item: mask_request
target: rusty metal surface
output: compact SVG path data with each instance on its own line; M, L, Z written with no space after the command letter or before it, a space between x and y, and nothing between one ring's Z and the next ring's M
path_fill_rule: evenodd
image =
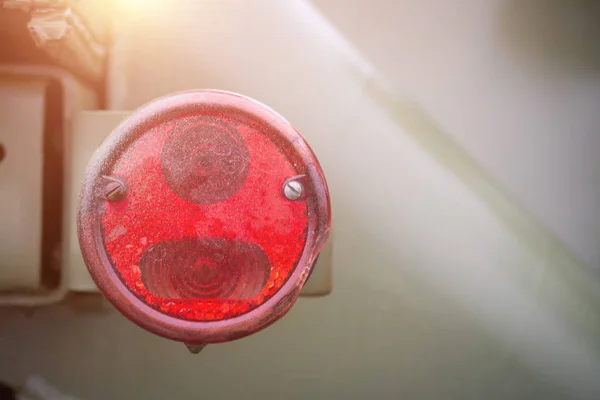
M98 82L103 78L105 61L107 54L104 42L98 39L98 35L90 27L81 12L79 12L76 4L63 0L6 0L2 6L6 9L20 10L30 15L27 25L30 35L37 47L43 51L55 61L75 74L91 82Z

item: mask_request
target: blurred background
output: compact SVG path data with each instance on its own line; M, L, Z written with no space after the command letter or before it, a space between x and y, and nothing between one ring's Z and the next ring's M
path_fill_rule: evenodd
M83 0L73 3L86 27L72 43L49 47L53 34L65 41L57 15L38 13L29 1L5 0L0 9L0 62L10 65L52 65L71 74L75 96L64 111L75 125L80 109L132 110L159 96L186 89L217 88L243 93L270 105L300 130L319 157L330 186L333 211L333 289L327 297L301 298L288 315L266 330L238 341L209 347L193 357L181 344L164 340L135 326L113 309L62 304L32 309L0 308L0 381L17 386L34 373L80 399L279 399L398 398L425 399L600 399L600 45L600 2L579 0L449 0L312 0ZM47 87L34 80L0 74L0 130L15 136L42 123ZM0 217L36 218L33 205L10 197L0 182ZM21 165L0 172L0 178L25 177L36 162L20 156ZM6 247L17 248L13 232L0 237ZM16 35L22 27L29 27L27 36ZM6 206L12 198L19 211Z

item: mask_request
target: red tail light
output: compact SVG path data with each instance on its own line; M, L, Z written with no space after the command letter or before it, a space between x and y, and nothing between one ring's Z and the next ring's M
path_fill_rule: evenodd
M295 302L329 233L330 211L328 192L323 173L312 151L293 127L278 114L256 101L232 93L213 91L192 91L161 98L141 108L119 126L97 151L88 167L82 189L78 218L78 232L84 259L93 278L101 291L122 313L139 325L159 335L188 343L201 344L232 340L260 330L284 315Z

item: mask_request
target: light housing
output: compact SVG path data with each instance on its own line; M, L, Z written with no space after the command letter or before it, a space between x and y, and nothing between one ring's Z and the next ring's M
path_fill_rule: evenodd
M178 93L155 100L140 108L115 129L94 155L87 169L81 191L77 222L79 241L85 263L99 289L118 310L135 323L160 336L190 344L218 343L243 337L269 325L284 315L294 303L329 235L331 216L328 190L324 175L314 154L301 136L283 117L259 102L231 92L204 90Z

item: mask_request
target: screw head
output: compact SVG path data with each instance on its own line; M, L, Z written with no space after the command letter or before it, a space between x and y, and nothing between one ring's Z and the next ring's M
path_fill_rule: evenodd
M115 178L111 177L102 177L108 182L104 188L104 196L106 200L113 202L122 200L125 196L125 184L119 180Z
M291 200L297 200L302 196L303 192L303 187L301 183L292 179L284 184L283 191L284 196L288 199Z

